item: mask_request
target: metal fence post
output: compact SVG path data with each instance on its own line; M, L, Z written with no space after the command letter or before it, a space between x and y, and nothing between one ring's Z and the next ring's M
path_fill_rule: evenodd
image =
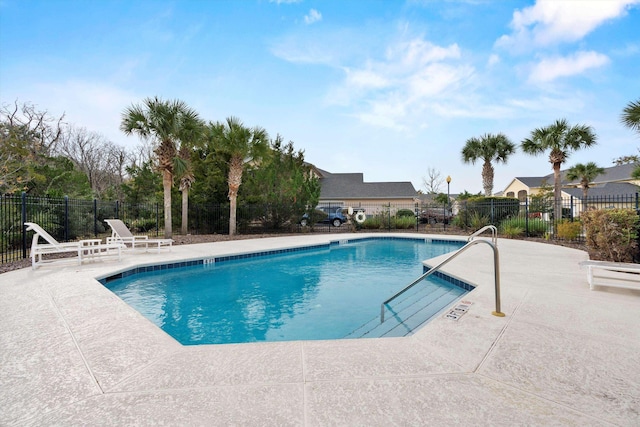
M525 197L525 233L528 238L530 236L529 227L529 206L528 204L529 200L529 196Z
M115 218L118 219L119 217L119 200L116 200L115 205Z
M159 205L157 201L156 203L156 237L160 236L159 235Z
M65 203L64 210L64 241L68 241L69 239L69 198L65 194L64 199L64 205Z
M446 222L447 214L446 210L447 204L445 203L443 203L443 230L446 231Z
M468 202L466 199L464 202L464 211L463 209L464 215L464 225L465 231L468 230L468 223L469 219L468 208Z
M574 214L573 216L574 209L574 197L572 194L570 197L570 219L572 223L574 218ZM585 199L585 203L586 205L586 201Z
M494 208L495 210L495 205L494 203L495 201L492 197L490 200L490 206L491 218L490 222L492 225L496 225L495 222L495 215Z
M97 237L98 233L97 224L97 199L95 198L94 197L93 201L94 225L94 237Z
M22 236L22 257L27 258L27 246L26 233L27 235L26 229L26 225L23 223L27 222L26 205L26 192L22 192L21 197L21 214Z

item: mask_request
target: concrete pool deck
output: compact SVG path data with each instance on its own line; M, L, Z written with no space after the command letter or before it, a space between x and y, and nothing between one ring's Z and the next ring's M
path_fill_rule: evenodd
M360 425L510 425L640 426L640 291L604 288L591 291L579 262L588 259L586 252L549 244L499 239L503 318L494 316L493 255L488 245L475 245L442 269L478 287L463 298L474 304L457 322L441 315L410 337L394 338L217 345L183 347L94 280L135 266L320 243L369 235L336 233L220 242L178 246L161 253L129 253L120 261L108 259L78 265L57 263L34 270L26 269L0 274L0 425L291 425L295 426ZM426 238L424 234L402 234L398 236ZM462 237L437 235L434 239ZM433 266L442 256L430 261Z

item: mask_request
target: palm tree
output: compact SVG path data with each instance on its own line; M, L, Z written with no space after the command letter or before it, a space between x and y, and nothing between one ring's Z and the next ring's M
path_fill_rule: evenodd
M589 162L585 164L578 163L567 170L566 175L566 179L571 181L576 180L580 180L580 185L583 191L583 197L582 208L583 212L586 212L587 206L587 199L590 182L597 176L604 172L604 168L600 167L594 162Z
M198 121L189 124L183 130L182 135L182 139L178 155L174 160L174 174L179 180L179 190L182 196L181 211L181 233L185 236L188 232L188 195L191 188L195 181L195 175L192 167L191 156L196 145L200 145L205 140L205 127L203 122Z
M640 99L634 102L630 102L624 110L623 109L622 120L623 124L632 129L636 131L640 134ZM636 179L640 179L640 165L636 164L635 168L632 172L632 177Z
M172 234L171 201L171 190L173 183L174 166L180 144L185 138L185 132L194 128L201 122L197 113L183 102L178 100L168 101L155 97L144 99L141 105L134 104L124 110L120 127L123 132L128 135L135 134L146 140L150 140L154 145L154 152L157 157L157 169L161 171L163 180L164 202L164 238L171 238Z
M523 140L521 147L525 153L533 155L539 155L550 149L549 161L552 165L554 173L554 218L556 222L561 218L561 179L560 170L561 166L569 156L570 152L583 148L591 147L597 143L597 139L596 135L591 127L584 125L569 126L568 122L563 118L546 127L533 130L529 138Z
M482 159L484 162L482 170L482 179L485 196L490 196L493 190L494 170L492 162L501 163L506 163L509 156L514 153L516 147L505 134L500 133L496 135L490 134L486 134L478 138L474 137L467 140L465 145L462 150L462 159L464 163L468 163L475 164L476 160Z
M179 190L182 196L181 211L181 234L185 235L188 234L188 197L189 191L195 181L195 177L193 171L190 159L191 149L184 143L180 148L178 155L174 162L174 171L179 180Z
M252 129L246 128L238 118L231 116L222 123L210 123L211 136L217 150L229 157L228 187L229 189L228 196L230 204L229 235L234 235L236 231L236 212L238 191L241 184L245 165L250 162L255 163L259 162L268 150L268 133L258 126Z
M630 102L624 110L621 119L624 125L640 133L640 99L634 102Z

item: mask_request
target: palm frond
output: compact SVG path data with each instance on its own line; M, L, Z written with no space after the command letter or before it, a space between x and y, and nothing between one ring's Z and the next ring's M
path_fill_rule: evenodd
M633 130L640 132L640 99L629 103L624 109L621 119L622 123Z

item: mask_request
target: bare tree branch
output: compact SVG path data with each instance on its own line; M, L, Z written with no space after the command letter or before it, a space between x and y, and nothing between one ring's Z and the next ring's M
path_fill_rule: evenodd
M428 195L429 194L435 194L439 193L442 184L442 180L440 171L439 171L434 168L429 167L427 170L427 177L423 177L423 185Z

